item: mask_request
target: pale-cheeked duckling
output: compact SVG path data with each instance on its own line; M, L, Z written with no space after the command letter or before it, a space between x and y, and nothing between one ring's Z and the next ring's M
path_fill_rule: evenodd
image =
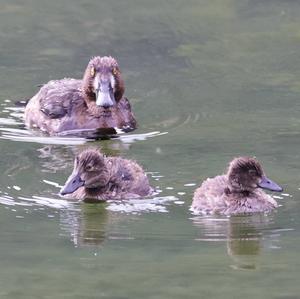
M278 206L277 202L269 195L265 193L262 189L273 191L281 192L283 189L275 183L267 178L260 164L256 159L248 157L239 157L231 161L228 168L227 174L218 176L205 180L199 188L195 191L191 208L192 211L204 214L222 214L226 215L259 212L268 212L277 207Z
M107 200L137 198L144 197L152 194L153 190L149 184L148 178L142 168L136 162L118 157L106 157L96 149L88 149L79 154L75 159L73 172L72 173L66 182L60 193L63 197L82 200L98 200L102 201Z
M30 99L25 109L25 123L27 127L33 128L37 128L51 135L57 135L63 132L67 132L77 130L101 130L111 132L116 128L127 131L132 130L136 128L136 121L131 109L129 101L124 95L124 82L117 61L111 57L100 57L98 56L91 59L87 66L82 80L67 78L60 80L53 80L42 86L38 93Z

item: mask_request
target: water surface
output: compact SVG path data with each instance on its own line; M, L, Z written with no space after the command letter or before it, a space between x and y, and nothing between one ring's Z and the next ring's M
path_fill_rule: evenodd
M92 0L38 1L0 0L0 145L1 152L0 225L0 298L200 298L271 298L286 299L299 298L300 203L299 114L300 79L300 5L299 1L241 0L141 1L130 0L105 2ZM22 108L13 106L14 100L30 98L45 81L67 77L80 78L89 58L95 55L113 55L118 59L126 84L126 94L130 99L139 124L138 130L116 139L92 142L81 138L46 138L23 129ZM286 189L277 199L281 206L273 214L238 217L203 217L192 215L189 209L194 189L203 179L223 172L228 162L236 155L255 155L262 163L268 175ZM154 187L159 191L156 197L148 200L93 205L64 201L57 196L60 187L71 172L73 155L89 145L99 146L105 153L134 159L144 166Z

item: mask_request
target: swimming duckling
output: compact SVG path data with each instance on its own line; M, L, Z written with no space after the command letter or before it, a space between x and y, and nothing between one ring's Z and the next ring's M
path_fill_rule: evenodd
M234 214L258 212L266 212L270 211L278 206L277 202L269 195L259 188L265 189L278 192L281 192L283 189L266 177L260 164L256 159L248 157L239 157L230 162L227 174L221 175L214 178L210 178L204 181L200 187L195 190L191 210L195 212L199 212L203 214L223 214L227 215Z
M122 129L128 131L135 129L137 124L129 102L127 98L123 96L125 87L117 61L111 57L102 57L98 56L91 59L87 66L82 80L67 78L60 80L53 80L42 86L38 93L30 99L25 109L25 123L27 127L37 128L51 135L58 135L63 132L78 130L92 130L96 129L115 133L114 128Z
M106 157L97 150L93 149L88 149L79 154L75 159L73 172L72 173L66 182L60 193L63 196L69 198L83 200L102 200L121 199L138 198L147 196L152 194L153 190L150 186L148 179L143 170L136 162L118 157Z

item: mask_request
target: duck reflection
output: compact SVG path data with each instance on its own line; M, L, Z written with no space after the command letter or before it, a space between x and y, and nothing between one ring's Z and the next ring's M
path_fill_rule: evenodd
M38 155L41 160L42 171L45 172L55 173L58 170L60 170L72 167L72 155L70 155L71 149L67 147L64 147L56 145L48 145L46 146L41 147L43 148L38 149L39 155Z
M107 236L106 232L108 224L109 219L108 212L105 208L105 204L84 204L79 206L79 209L75 210L66 210L62 211L61 216L61 224L62 230L68 233L71 237L71 241L74 243L75 247L82 247L86 246L91 247L101 247Z
M230 218L228 229L227 246L227 252L229 256L233 259L235 263L232 268L241 269L256 269L258 266L258 261L263 245L263 235L262 230L266 225L264 217L258 217L254 216L248 217L237 217L239 216Z
M229 218L221 218L199 217L193 218L193 223L197 228L201 228L202 236L197 240L204 241L226 241L227 253L235 263L231 266L235 269L254 270L259 267L259 259L262 249L264 246L264 241L267 237L270 230L270 225L273 221L273 217L271 215L257 214L256 215L246 216L233 216Z
M85 143L87 144L69 146L53 145L54 144L46 145L38 149L39 154L39 158L41 158L41 163L43 173L44 172L54 173L60 170L67 169L72 169L74 156L80 152L90 147L90 143ZM120 155L122 151L129 149L129 144L126 144L118 140L109 140L105 141L102 141L101 144L99 142L99 147L104 154L111 156L116 156ZM97 147L94 142L93 147Z

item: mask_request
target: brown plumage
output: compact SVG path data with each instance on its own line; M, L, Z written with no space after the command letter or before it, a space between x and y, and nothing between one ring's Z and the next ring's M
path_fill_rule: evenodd
M121 199L135 198L144 197L150 195L153 191L149 184L148 178L141 167L136 162L118 157L106 157L97 150L92 149L88 149L79 154L75 159L73 171L61 191L61 195L67 198L86 200L98 200Z
M116 128L128 131L132 130L136 128L136 121L127 98L123 96L125 88L119 67L116 60L111 57L98 57L91 59L87 66L82 80L67 78L60 80L54 80L50 81L41 88L37 94L30 99L25 109L25 123L27 127L37 128L51 135L56 135L66 131L79 130L110 129Z
M229 165L227 174L221 175L214 178L210 178L204 181L200 187L195 191L191 208L193 211L205 214L223 214L227 215L234 214L258 212L268 212L278 206L277 202L274 199L259 188L269 189L268 190L280 192L282 188L270 180L266 177L260 164L256 159L248 157L240 157L234 159Z

